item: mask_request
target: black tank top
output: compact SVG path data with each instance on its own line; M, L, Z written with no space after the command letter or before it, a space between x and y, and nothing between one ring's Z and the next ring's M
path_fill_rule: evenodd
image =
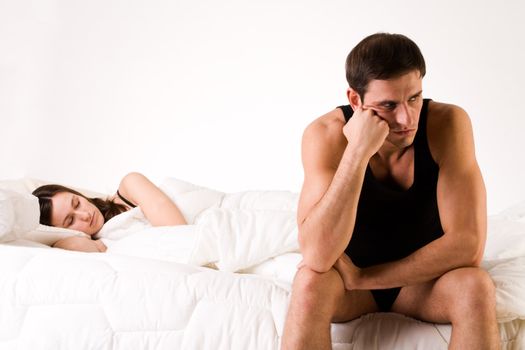
M395 189L376 180L368 164L359 200L355 225L351 240L345 251L357 267L364 267L401 259L443 235L443 231L439 216L436 192L439 168L432 158L428 144L426 130L429 99L425 99L421 111L414 143L414 178L413 185L407 190ZM342 109L347 123L353 114L352 108L348 105L337 107Z
M117 189L117 196L125 203L132 208L133 208L137 207L127 199L121 195L119 191Z

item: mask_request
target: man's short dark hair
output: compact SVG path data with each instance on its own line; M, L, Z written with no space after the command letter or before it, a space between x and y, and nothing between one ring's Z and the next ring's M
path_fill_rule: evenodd
M345 66L346 70L346 78L350 87L356 91L363 101L363 99L370 81L375 79L384 80L395 78L414 70L418 70L422 78L425 76L426 70L424 58L418 46L409 38L401 34L377 33L367 37L354 47L347 57Z

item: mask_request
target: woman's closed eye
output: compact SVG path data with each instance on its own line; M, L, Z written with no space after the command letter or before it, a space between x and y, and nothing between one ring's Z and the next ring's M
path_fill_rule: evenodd
M71 226L74 222L74 218L73 216L69 216L66 220L65 225L66 228Z
M65 227L69 227L73 224L75 220L74 218L74 214L70 214L66 220L66 224ZM74 209L78 209L80 206L80 200L77 198L79 197L73 197L72 204L72 208Z

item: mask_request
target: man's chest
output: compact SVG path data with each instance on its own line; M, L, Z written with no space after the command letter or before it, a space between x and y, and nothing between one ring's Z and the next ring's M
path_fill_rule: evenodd
M369 162L369 167L374 179L388 187L403 190L408 190L413 185L414 181L415 167L414 148L411 148L401 157L399 159L387 161L382 160L378 157L372 157Z

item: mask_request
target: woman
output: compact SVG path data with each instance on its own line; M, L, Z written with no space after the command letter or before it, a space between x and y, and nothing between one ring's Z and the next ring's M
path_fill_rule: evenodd
M116 194L106 199L98 198L89 198L76 191L60 185L44 185L33 191L33 195L39 198L40 210L40 224L71 229L83 232L92 237L100 230L106 221L113 217L134 207L139 206L146 217L153 226L164 226L185 225L186 221L178 208L169 197L143 175L139 173L130 173L122 179ZM106 248L102 241L84 237L69 237L58 241L52 246L64 249L91 252L105 252Z

